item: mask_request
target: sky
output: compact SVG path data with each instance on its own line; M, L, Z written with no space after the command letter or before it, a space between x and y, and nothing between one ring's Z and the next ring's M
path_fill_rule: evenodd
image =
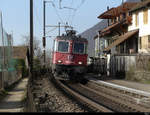
M116 7L122 3L122 0L61 0L61 4L58 0L46 0L49 1L53 1L51 2L47 2L46 5L46 25L50 25L53 26L58 25L58 22L61 22L61 25L64 25L67 21L69 25L73 26L77 33L78 34L83 32L96 24L101 21L101 20L97 18L99 15L107 10L107 6L111 7L109 8ZM0 11L2 11L3 19L3 26L6 32L10 34L13 34L13 41L14 45L19 45L23 43L24 41L22 36L24 36L29 35L30 31L30 20L29 0L0 0ZM43 26L43 1L45 0L34 0L34 35L41 43L41 48L42 46ZM58 28L51 27L51 28L47 27L46 30L46 36L52 36L46 38L46 48L52 48L53 42L54 37L58 35ZM65 28L61 28L61 33L63 33ZM68 8L63 8L66 7Z

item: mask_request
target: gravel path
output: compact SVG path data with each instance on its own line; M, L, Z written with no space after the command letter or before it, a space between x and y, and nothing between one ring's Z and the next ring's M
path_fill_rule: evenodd
M0 112L23 112L23 110L24 106L22 102L25 95L25 91L28 79L26 78L22 80L21 80L13 90L9 91L7 96L0 102Z

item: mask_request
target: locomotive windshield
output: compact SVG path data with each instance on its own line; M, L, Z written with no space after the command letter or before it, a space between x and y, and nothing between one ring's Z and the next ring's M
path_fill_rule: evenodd
M85 53L85 44L83 43L74 43L73 53L74 51L74 53L83 54Z
M59 41L58 46L58 51L61 52L68 52L69 50L68 51L69 47L69 42L61 41Z

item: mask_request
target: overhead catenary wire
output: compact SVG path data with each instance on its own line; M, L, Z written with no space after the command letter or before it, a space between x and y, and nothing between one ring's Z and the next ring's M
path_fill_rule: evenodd
M76 10L74 10L74 15L73 13L72 18L70 24L72 25L77 11L78 11L85 2L85 0L82 0L80 4L80 5L77 6Z
M69 10L68 17L68 21L70 24L71 21L71 17L70 19L71 15L71 10ZM72 0L70 3L70 7L72 7L74 3L74 0Z
M57 27L54 28L46 32L46 34L47 34L57 29Z
M64 23L58 12L54 3L53 1L52 4L52 5L56 13L56 14L61 22L62 23Z
M59 0L59 9L62 9L60 10L64 9L68 9L69 10L69 14L68 21L65 21L71 23L68 25L73 25L73 21L76 14L77 10L79 10L82 5L84 4L85 0L81 0L81 3L75 8L73 8L73 4L74 0L72 0L70 6L69 7L65 6L63 8L62 3L63 0ZM71 9L73 12L72 16L71 14Z
M34 4L35 13L36 19L36 20L41 27L42 27L42 24L39 17L41 16L38 15L38 11L36 5Z
M74 18L76 14L77 10L79 10L82 5L84 4L85 0L81 0L80 4L75 8L73 8L73 3L75 3L74 0L71 0L70 5L71 6L66 7L68 6L62 6L62 4L63 0L58 0L59 2L58 7L56 7L55 3L56 5L56 0L52 0L54 1L51 1L51 3L56 15L57 15L58 18L60 23L64 25L66 25L66 22L67 22L67 25L72 25ZM63 9L68 9L69 11L69 16L67 20L67 21L64 21L63 18L65 16L61 17L61 16L58 10L58 9L62 10ZM47 33L48 33L55 30L57 28L53 28L53 29L48 31ZM72 15L70 14L73 13Z

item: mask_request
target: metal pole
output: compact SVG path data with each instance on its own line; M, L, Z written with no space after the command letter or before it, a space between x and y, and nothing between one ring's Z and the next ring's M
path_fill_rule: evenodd
M44 1L43 4L43 42L44 52L43 50L44 54L44 66L45 68L46 60L46 53L45 49L46 43L46 34L45 30L46 22L46 17L45 19L46 15L45 17L46 7L46 1Z
M4 77L5 63L5 51L4 46L5 48L4 41L4 37L3 28L2 15L2 11L1 14L1 22L2 36L2 41L3 51L3 55L2 53L3 57L2 55L3 58L2 62L3 60L2 66L2 70L1 83L1 88L3 91L4 87Z
M33 79L33 0L30 0L30 67L31 79Z
M60 23L61 25L60 21L58 27L59 25L59 31L58 32L60 37Z

